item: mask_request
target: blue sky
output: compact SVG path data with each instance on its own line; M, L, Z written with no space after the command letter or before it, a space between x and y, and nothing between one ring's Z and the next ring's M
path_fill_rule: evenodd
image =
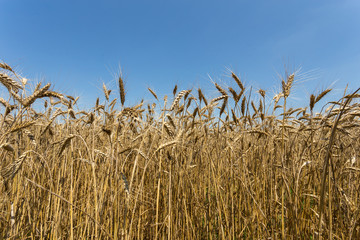
M181 89L201 87L210 96L218 95L209 77L224 86L236 86L229 76L229 69L239 75L247 86L252 86L255 90L261 88L267 91L271 98L281 86L278 74L284 74L284 64L292 71L301 67L300 75L292 95L293 101L308 103L309 96L330 86L335 89L330 97L338 98L347 85L353 90L360 86L360 1L356 0L297 1L283 0L266 1L194 0L113 1L107 0L100 1L0 0L0 22L2 22L0 42L0 59L12 66L34 82L41 80L53 83L53 89L69 95L81 96L81 104L92 106L98 96L103 98L102 89L103 82L113 90L113 94L118 94L115 76L121 67L126 81L127 105L137 104L141 99L154 100L146 88L151 87L159 96L170 95L175 84Z

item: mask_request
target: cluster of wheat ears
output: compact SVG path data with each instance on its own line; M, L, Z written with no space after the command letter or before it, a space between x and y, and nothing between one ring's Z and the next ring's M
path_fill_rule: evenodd
M225 88L215 83L220 96L209 100L200 89L178 91L175 85L172 98L159 99L155 91L148 89L154 98L154 102L125 107L125 93L123 79L119 77L119 97L104 86L104 102L97 99L94 107L87 111L77 111L77 99L49 89L51 84L38 84L30 94L29 83L5 63L0 63L0 87L9 92L0 98L0 197L0 238L21 239L315 239L360 239L360 165L359 160L360 108L358 92L345 93L341 100L326 103L319 113L314 114L314 107L331 89L310 96L309 105L303 108L287 108L287 101L297 74L288 74L282 81L282 91L274 97L268 95L264 90L250 91L235 74L231 73L234 87Z

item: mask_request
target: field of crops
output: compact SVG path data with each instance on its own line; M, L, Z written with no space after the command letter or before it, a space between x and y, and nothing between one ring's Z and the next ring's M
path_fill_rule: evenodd
M154 97L135 106L127 106L123 78L118 78L119 88L110 90L104 85L104 101L95 100L91 109L87 111L78 110L77 98L51 90L50 84L40 83L33 88L6 63L0 63L1 92L9 92L0 97L0 180L0 239L21 239L318 239L360 239L360 115L359 92L345 92L343 98L325 104L324 100L331 88L309 97L307 106L295 109L286 106L297 74L287 74L282 80L282 91L273 97L261 89L251 90L232 72L233 88L214 84L218 97L210 100L201 89L179 90L175 87L172 93L161 100L153 89L148 89Z

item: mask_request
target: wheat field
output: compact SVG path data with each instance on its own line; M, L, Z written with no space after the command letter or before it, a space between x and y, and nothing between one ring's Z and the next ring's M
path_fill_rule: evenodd
M78 110L76 98L51 90L51 85L39 83L34 89L6 63L0 63L0 90L9 93L0 97L0 165L1 175L0 196L0 239L7 239L360 239L360 115L359 92L345 92L342 98L324 104L324 98L332 89L311 95L306 106L295 109L288 107L296 74L288 74L281 80L282 90L274 97L262 89L256 90L250 89L232 72L233 87L224 87L219 83L213 84L218 97L209 99L201 89L180 90L175 86L173 92L161 100L153 89L148 89L153 97L134 106L127 106L123 80L120 74L118 81L119 89L108 90L103 84L104 101L96 100L90 110Z

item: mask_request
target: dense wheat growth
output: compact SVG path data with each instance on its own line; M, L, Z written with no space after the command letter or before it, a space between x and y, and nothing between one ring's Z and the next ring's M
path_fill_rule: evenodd
M0 63L1 92L9 92L0 97L0 163L1 169L0 238L23 239L318 239L360 239L360 140L360 108L358 92L346 92L342 99L318 106L331 89L309 96L308 106L296 109L288 108L293 85L297 77L295 73L282 78L282 91L273 97L263 90L252 91L232 72L233 86L228 88L216 83L213 88L219 95L210 100L201 89L178 89L176 85L171 96L160 99L154 90L148 88L154 102L142 102L135 106L127 106L122 76L118 78L119 92L108 90L104 84L104 101L97 99L90 111L78 111L76 98L53 91L50 85L39 83L32 91L27 82L5 63Z

